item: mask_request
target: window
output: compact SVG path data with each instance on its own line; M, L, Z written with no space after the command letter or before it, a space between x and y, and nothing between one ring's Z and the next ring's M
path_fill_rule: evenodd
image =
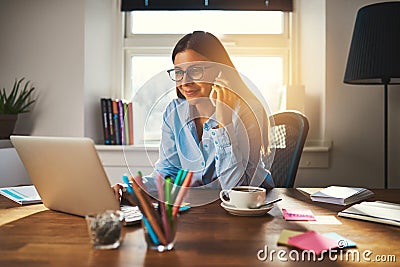
M290 13L275 11L206 11L134 11L125 13L125 35L123 47L125 61L124 68L124 98L132 99L134 103L136 97L140 98L140 107L138 107L137 114L148 114L145 118L141 116L135 117L135 141L137 145L149 142L158 142L161 134L160 130L162 119L162 113L166 104L175 94L171 90L163 94L165 100L160 100L158 95L153 92L146 92L147 97L139 97L141 87L151 78L164 72L172 67L171 53L175 44L184 34L198 30L208 31L219 37L230 55L237 70L255 84L268 104L271 111L275 112L285 108L286 87L289 83L290 71L290 40L289 29ZM149 19L157 16L157 20Z

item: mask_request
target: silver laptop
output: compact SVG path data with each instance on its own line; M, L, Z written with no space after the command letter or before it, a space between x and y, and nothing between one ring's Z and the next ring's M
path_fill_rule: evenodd
M22 161L45 206L50 209L76 215L83 216L90 213L97 213L110 209L114 210L119 209L119 204L114 194L107 177L92 140L88 138L60 137L15 136L14 136L11 136L10 139Z

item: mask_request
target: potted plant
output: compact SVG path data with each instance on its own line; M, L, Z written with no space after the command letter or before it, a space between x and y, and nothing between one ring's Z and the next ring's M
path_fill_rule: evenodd
M20 79L15 81L11 92L7 95L5 88L0 92L0 139L7 139L13 133L16 122L19 114L29 112L31 107L36 100L33 95L35 89L29 80L24 82L25 78Z

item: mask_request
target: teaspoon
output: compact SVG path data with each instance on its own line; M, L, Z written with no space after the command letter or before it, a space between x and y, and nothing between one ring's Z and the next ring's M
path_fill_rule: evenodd
M250 209L259 209L259 208L267 206L280 201L283 199L280 198L272 201L256 204L255 206L249 206Z

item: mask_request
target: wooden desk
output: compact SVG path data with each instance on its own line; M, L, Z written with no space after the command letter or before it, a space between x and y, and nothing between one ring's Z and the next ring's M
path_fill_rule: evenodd
M326 257L323 263L311 261L293 262L286 256L289 262L281 262L275 253L272 261L268 258L261 262L257 257L258 251L268 246L268 250L285 250L288 254L291 249L284 246L277 246L277 240L282 229L298 230L299 231L314 230L321 233L336 232L357 243L357 250L361 253L367 249L373 253L368 257L373 260L376 255L395 255L398 266L400 259L400 228L392 226L338 217L342 225L315 225L304 222L296 223L283 220L280 208L309 208L317 215L336 215L338 211L344 209L342 206L312 202L304 195L295 189L273 189L268 195L267 199L284 198L269 214L261 217L241 217L230 215L220 207L220 200L205 206L193 208L180 217L175 249L169 252L159 253L152 251L147 251L140 225L123 228L124 241L119 249L103 251L93 249L90 244L84 218L42 209L38 206L38 212L0 226L0 267L25 266L94 266L99 267L108 266L263 266L295 264L305 266L320 264L332 266L369 265L373 263L363 261L355 263L344 259L333 261ZM373 190L376 194L372 200L382 200L396 202L400 201L400 190ZM0 197L0 217L5 215L10 209L19 206L4 197ZM387 262L379 266L395 266L396 263Z

